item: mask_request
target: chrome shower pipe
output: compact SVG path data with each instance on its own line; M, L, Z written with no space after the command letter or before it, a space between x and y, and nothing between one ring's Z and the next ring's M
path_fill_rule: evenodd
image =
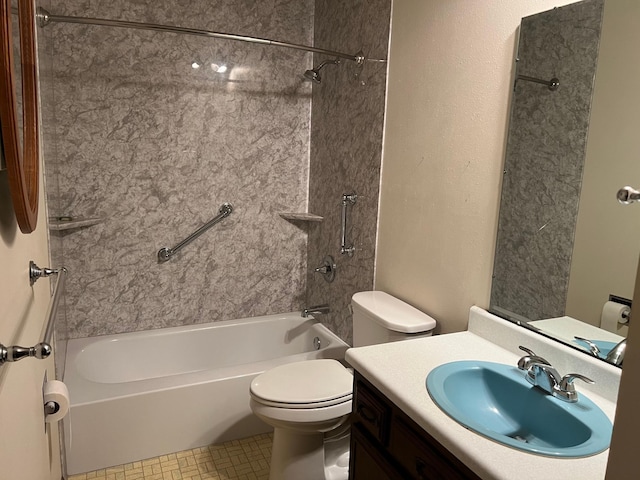
M40 7L38 7L36 16L39 26L44 27L52 23L65 23L84 24L165 32L215 38L282 47L312 52L352 60L361 66L366 59L362 50L353 55L309 46L278 41L262 38L211 31L181 27L147 23L86 17L55 15Z

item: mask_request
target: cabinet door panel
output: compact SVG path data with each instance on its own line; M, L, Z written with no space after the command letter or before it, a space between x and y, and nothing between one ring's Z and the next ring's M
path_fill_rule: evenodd
M396 473L394 469L388 461L378 449L370 443L368 439L362 434L360 428L354 424L351 435L350 470L350 480L403 480L403 477Z
M423 480L465 480L478 478L437 442L425 433L419 433L400 417L394 417L391 429L390 452L396 461L410 474L412 479Z
M358 423L379 442L385 447L388 439L388 432L391 414L391 409L389 405L368 387L365 383L360 380L356 380L355 399L353 405L354 418L353 419L354 423Z

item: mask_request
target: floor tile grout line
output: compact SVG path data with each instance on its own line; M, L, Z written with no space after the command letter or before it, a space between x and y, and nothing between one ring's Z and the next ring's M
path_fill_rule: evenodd
M167 454L156 457L76 475L69 476L67 480L227 480L250 477L259 480L268 480L272 438L272 434L267 433L214 445L199 447L189 450Z

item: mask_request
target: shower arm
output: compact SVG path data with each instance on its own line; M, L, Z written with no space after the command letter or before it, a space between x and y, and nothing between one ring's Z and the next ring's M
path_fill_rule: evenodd
M44 27L52 23L63 23L86 24L94 25L166 32L223 39L288 48L329 55L354 61L357 65L361 65L367 60L379 62L383 62L387 60L366 59L362 51L352 54L348 54L309 46L278 41L262 38L211 31L181 27L147 23L86 17L55 15L40 7L38 7L36 15L39 27Z

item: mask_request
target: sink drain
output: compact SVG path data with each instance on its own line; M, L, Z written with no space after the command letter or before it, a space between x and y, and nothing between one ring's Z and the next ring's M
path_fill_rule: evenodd
M529 443L528 440L520 435L516 434L511 434L513 435L507 435L511 438L515 440L519 441L523 443Z

